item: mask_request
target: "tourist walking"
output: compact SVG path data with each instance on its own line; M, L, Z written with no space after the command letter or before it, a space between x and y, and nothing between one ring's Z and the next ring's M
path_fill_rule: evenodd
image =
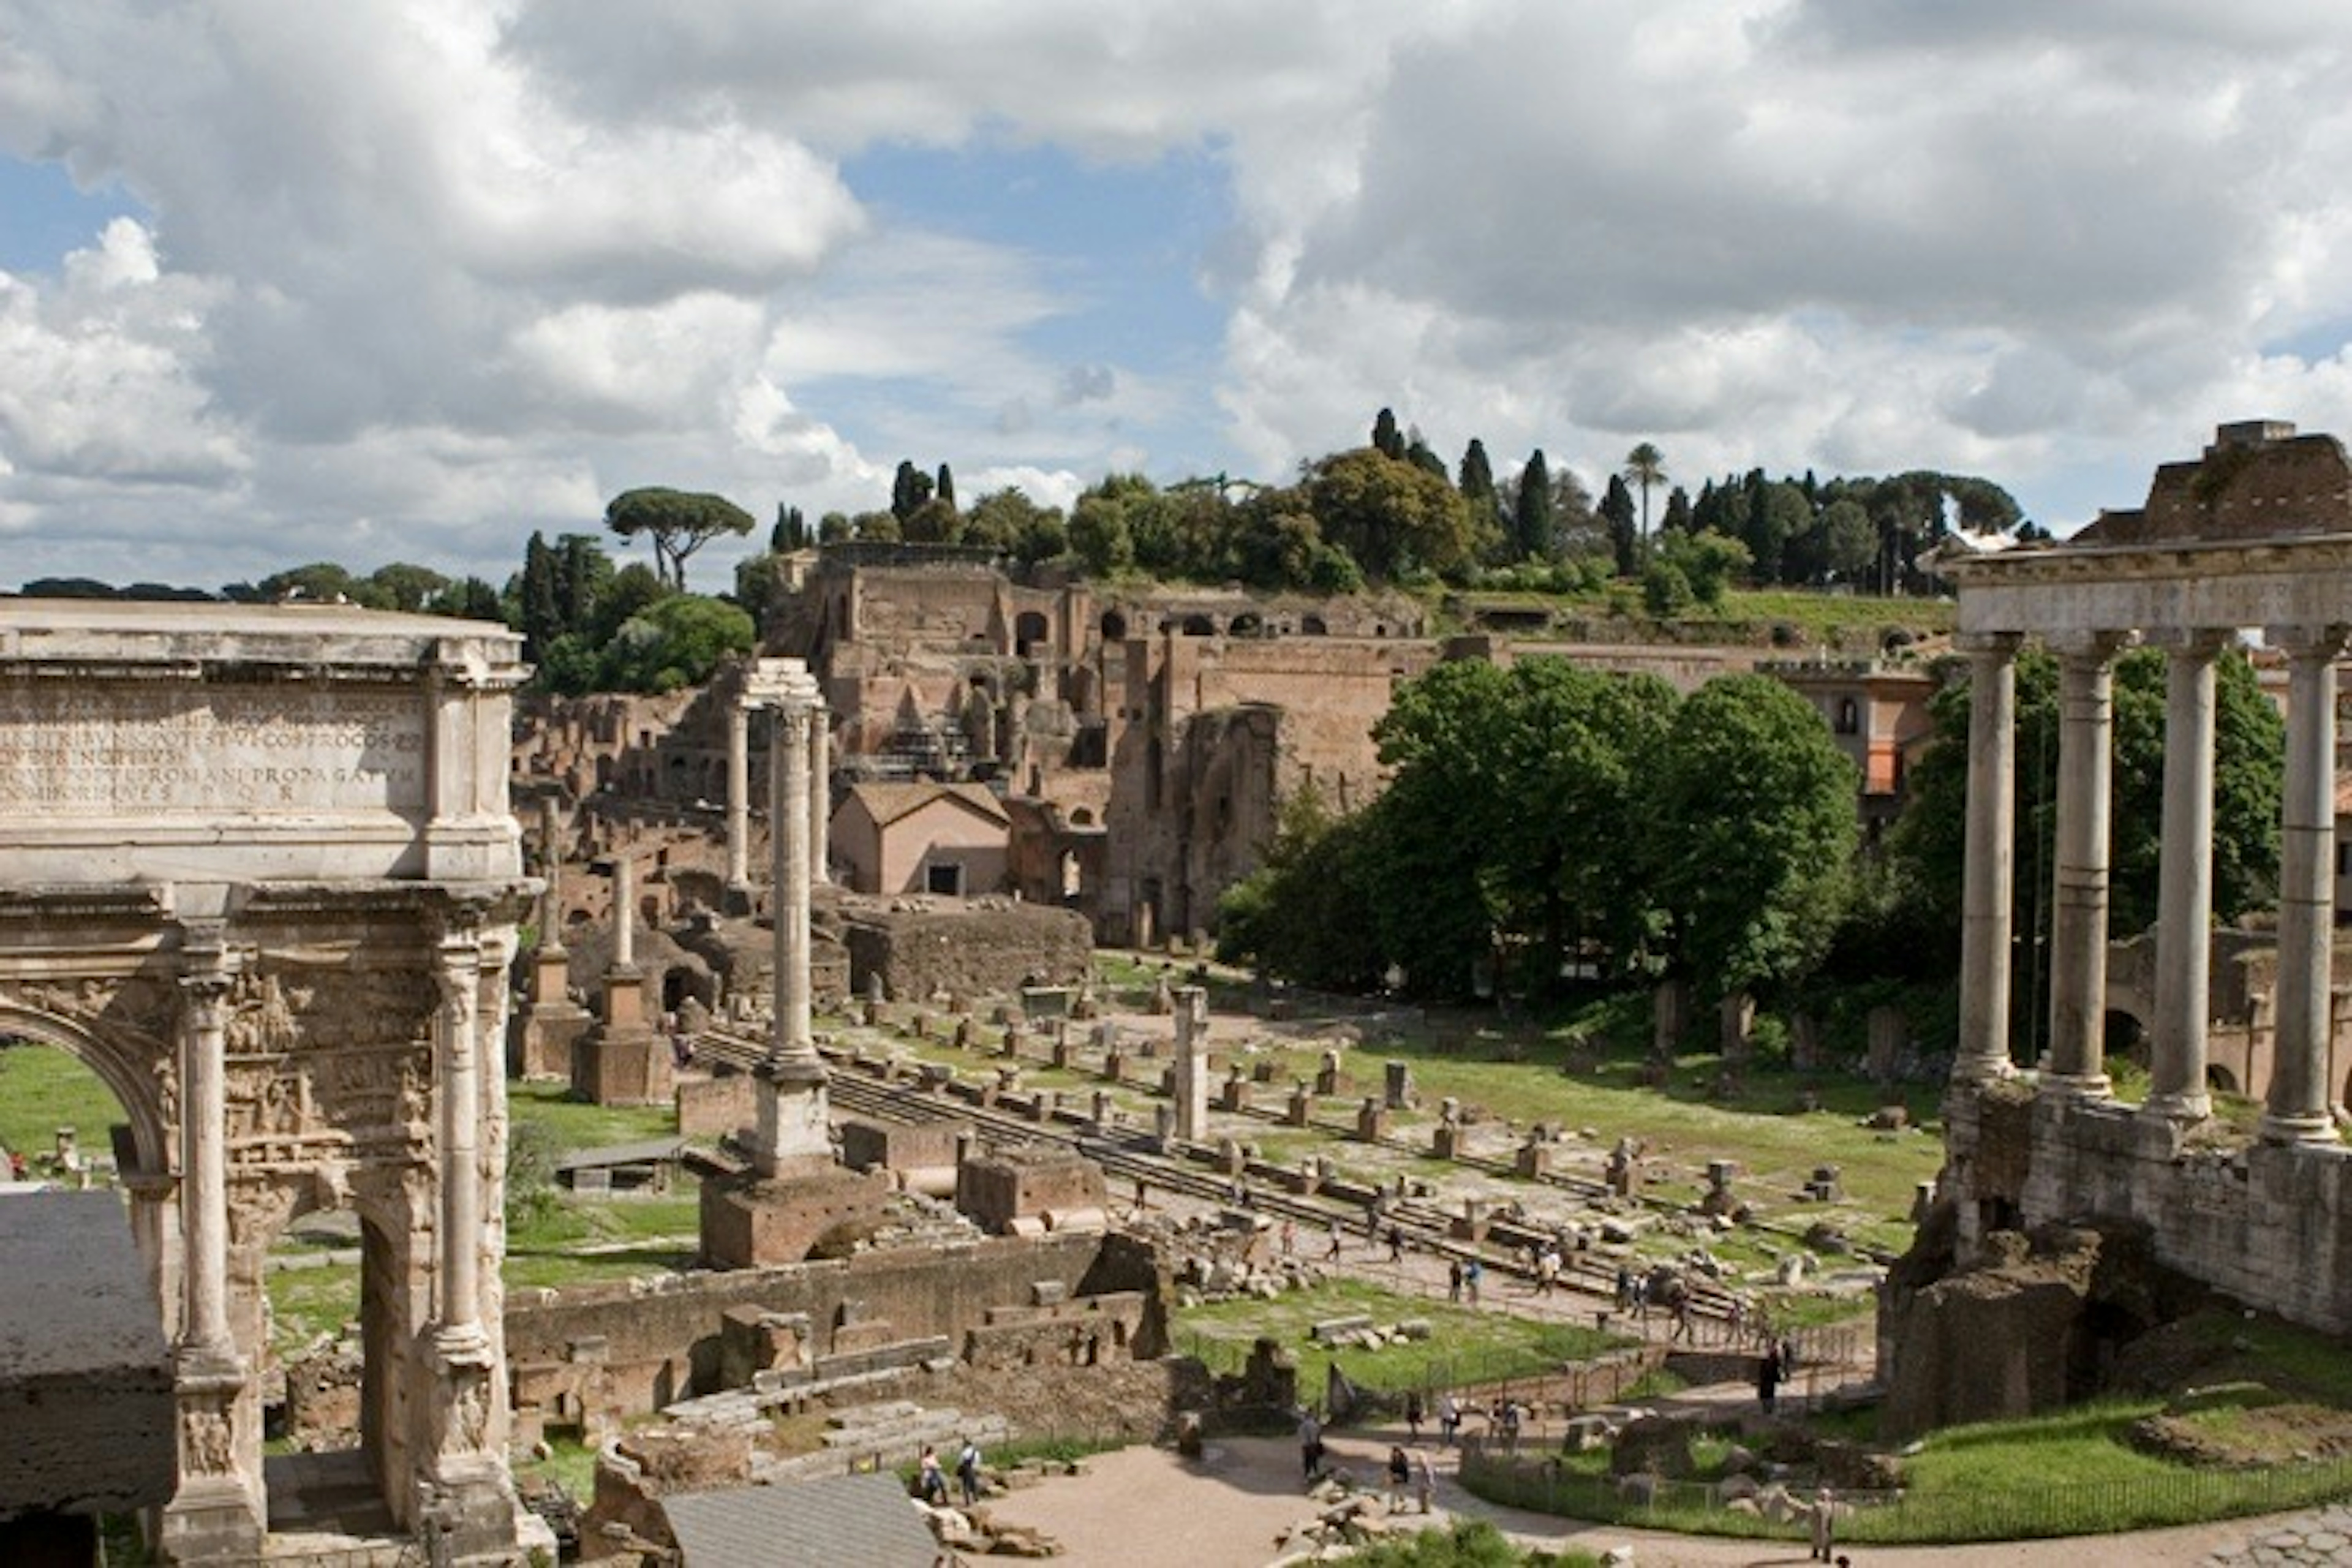
M1303 1478L1310 1482L1314 1479L1319 1468L1324 1451L1320 1425L1310 1407L1303 1413L1297 1431L1301 1453Z
M1410 1461L1402 1446L1392 1446L1387 1462L1389 1485L1386 1500L1391 1512L1401 1511L1405 1492L1411 1478Z
M1295 1251L1296 1240L1296 1227L1293 1220L1286 1217L1280 1228L1279 1238L1281 1255L1286 1258L1292 1257Z
M1464 1268L1464 1280L1468 1304L1474 1308L1478 1306L1480 1300L1480 1289L1484 1269L1480 1260L1473 1257Z
M1436 1413L1443 1443L1452 1447L1461 1423L1461 1413L1454 1395L1449 1392L1441 1394L1437 1401Z
M1465 1270L1460 1258L1449 1259L1448 1276L1449 1287L1448 1302L1458 1304L1463 1297Z
M1415 1454L1417 1482L1416 1489L1420 1513L1425 1516L1433 1511L1435 1479L1431 1459L1425 1449L1418 1449Z
M1335 1217L1330 1223L1328 1247L1325 1256L1325 1262L1336 1262L1341 1258L1342 1234L1339 1221Z
M945 1506L948 1495L946 1479L935 1450L927 1446L920 1453L918 1486L920 1497L925 1503L936 1507Z
M1822 1563L1831 1563L1835 1505L1832 1489L1825 1485L1817 1491L1812 1506L1811 1522L1811 1558Z
M961 1447L957 1462L957 1473L963 1502L968 1507L979 1501L981 1489L979 1475L982 1457L975 1441L967 1437Z
M1780 1358L1777 1346L1769 1346L1759 1362L1757 1383L1760 1409L1768 1416L1776 1414L1777 1394L1781 1375Z
M1408 1391L1405 1403L1404 1413L1411 1438L1417 1445L1420 1438L1424 1412L1422 1394L1418 1390Z
M1388 1242L1390 1260L1393 1263L1401 1263L1403 1250L1403 1239L1401 1227L1391 1223L1388 1234Z

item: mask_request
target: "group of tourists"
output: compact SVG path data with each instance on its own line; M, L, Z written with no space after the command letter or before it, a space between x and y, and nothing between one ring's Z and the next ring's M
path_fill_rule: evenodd
M921 1450L917 1484L918 1494L924 1502L934 1507L946 1507L949 1498L948 1482L936 1449L928 1445ZM955 1469L961 1503L968 1508L980 1500L982 1455L975 1440L966 1437L959 1451Z

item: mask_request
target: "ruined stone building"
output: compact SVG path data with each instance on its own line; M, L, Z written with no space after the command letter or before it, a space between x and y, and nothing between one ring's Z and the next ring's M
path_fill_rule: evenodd
M2056 1225L2132 1234L2161 1268L2303 1324L2337 1334L2352 1330L2352 1160L2339 1130L2348 1076L2337 1026L2345 1006L2335 963L2337 679L2352 626L2352 467L2340 442L2269 421L2223 426L2200 458L2159 468L2142 509L2105 514L2066 544L1949 562L1971 684L1960 1032L1947 1112L1947 1163L1941 1183L1959 1265L1995 1259L2018 1234ZM2249 627L2285 657L2289 685L2280 893L2261 1060L2242 1065L2263 1086L2263 1115L2252 1139L2231 1135L2213 1121L2211 861L2216 658ZM2148 1021L2151 1081L2144 1104L2119 1100L2104 1059L2109 987L2108 874L2113 659L2136 639L2165 649L2167 682L2159 898ZM2061 678L2049 1053L2035 1073L2015 1059L2011 1035L2017 654L2032 638L2056 655ZM2009 1372L1975 1366L1970 1380L1997 1384ZM2038 1335L2017 1356L2059 1354Z
M529 904L506 794L511 690L523 678L518 637L498 626L331 607L7 600L0 616L0 1034L57 1046L95 1071L121 1104L116 1152L154 1321L172 1347L167 1418L173 1470L158 1544L171 1563L253 1563L298 1497L292 1476L263 1449L264 1384L270 1369L263 1259L292 1218L315 1209L356 1215L361 1245L359 1447L339 1459L338 1484L368 1500L383 1534L428 1532L454 1561L513 1561L520 1526L506 1460L508 1410L501 1327L506 1100L498 1061L519 919ZM68 1400L11 1425L7 1443L28 1450L75 1438L81 1412ZM41 1347L0 1333L0 1363Z

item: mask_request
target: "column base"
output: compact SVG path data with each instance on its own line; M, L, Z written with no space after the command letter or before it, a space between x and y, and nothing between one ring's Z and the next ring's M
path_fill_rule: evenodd
M2039 1092L2044 1096L2069 1100L2105 1100L2113 1099L2112 1081L2105 1073L2076 1074L2044 1072L2039 1081Z
M2290 1114L2278 1114L2266 1111L2260 1122L2258 1135L2263 1142L2276 1145L2322 1144L2340 1142L2341 1136L2332 1115L2325 1111Z
M444 1458L436 1468L436 1474L418 1476L415 1514L420 1541L438 1539L441 1556L428 1544L428 1555L437 1562L512 1561L518 1541L518 1504L504 1466L489 1456L471 1456L457 1459Z
M2016 1077L2020 1069L2011 1058L2004 1056L1994 1058L1962 1058L1955 1059L1950 1075L1951 1081L1966 1084L1979 1084L2003 1081Z
M730 880L722 893L722 914L735 918L747 918L754 914L757 905L756 889L747 880Z
M260 1560L266 1531L254 1499L240 1479L224 1476L201 1476L184 1480L162 1512L159 1544L163 1561L170 1563L250 1563Z
M2210 1094L2201 1091L2158 1095L2152 1094L2142 1106L2140 1114L2179 1122L2195 1122L2208 1120L2211 1114Z

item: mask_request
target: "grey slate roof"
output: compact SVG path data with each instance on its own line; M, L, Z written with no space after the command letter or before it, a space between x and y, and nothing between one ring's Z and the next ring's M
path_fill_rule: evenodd
M660 1500L687 1568L931 1568L940 1552L929 1530L897 1477L886 1473L832 1477L791 1483L670 1495Z

